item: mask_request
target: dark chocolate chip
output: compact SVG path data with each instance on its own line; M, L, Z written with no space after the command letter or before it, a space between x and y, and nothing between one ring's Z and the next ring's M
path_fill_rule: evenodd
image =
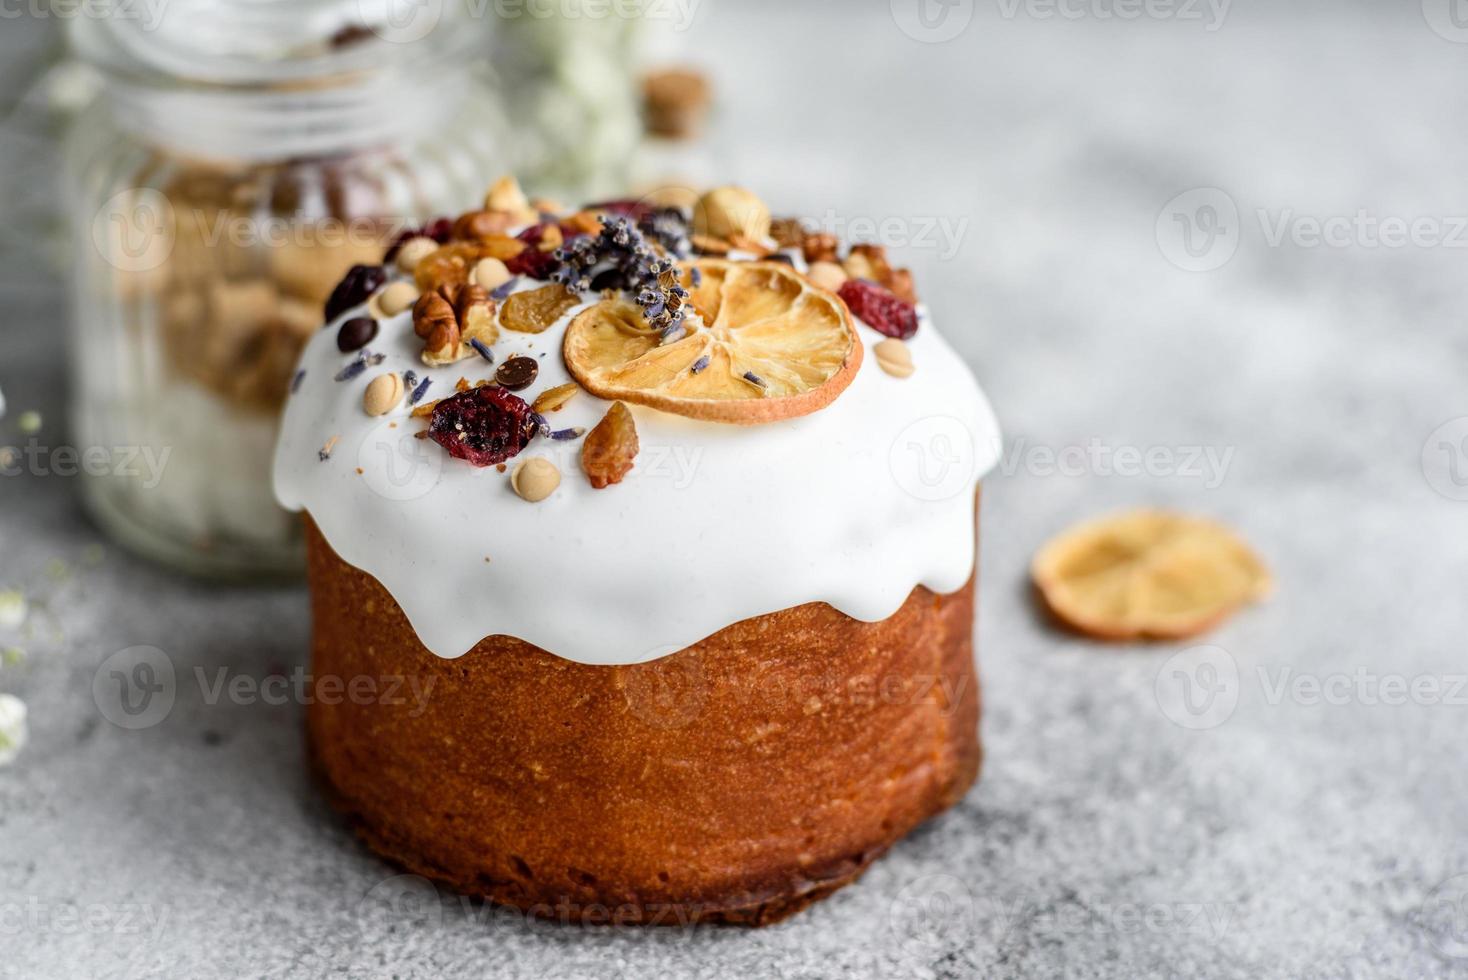
M520 391L534 383L539 371L538 362L529 357L517 355L503 362L496 371L496 380L500 386L511 391Z
M376 337L379 328L377 321L369 317L357 317L345 321L339 329L337 336L337 346L341 352L347 353L359 350L364 347Z

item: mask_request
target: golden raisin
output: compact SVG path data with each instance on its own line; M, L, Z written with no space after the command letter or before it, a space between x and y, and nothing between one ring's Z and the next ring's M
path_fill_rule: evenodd
M605 416L585 437L582 452L582 464L593 488L600 489L620 482L631 469L639 449L639 442L632 414L621 401L614 403Z
M527 333L540 333L556 323L563 315L580 302L579 298L560 284L552 283L537 289L513 294L505 300L501 314L501 325L507 329Z

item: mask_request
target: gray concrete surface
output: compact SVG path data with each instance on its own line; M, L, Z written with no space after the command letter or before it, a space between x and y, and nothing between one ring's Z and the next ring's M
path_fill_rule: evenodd
M854 887L776 929L628 932L540 926L415 889L364 851L328 812L304 772L300 706L206 701L193 668L255 678L303 664L308 625L302 590L210 588L182 580L99 544L64 478L0 478L0 580L51 603L21 665L0 668L0 686L31 704L32 744L0 777L0 977L170 976L577 977L1433 977L1468 976L1468 690L1463 689L1468 538L1468 421L1468 415L1462 66L1468 50L1442 6L1236 3L1226 13L1103 19L1113 5L1077 1L1049 19L1040 3L985 3L957 39L930 44L905 35L884 2L772 5L707 0L688 36L725 88L715 139L718 162L785 209L894 219L938 319L971 360L1006 422L1010 454L986 492L980 652L987 697L985 777L960 807L909 838ZM1266 554L1278 575L1278 596L1207 638L1222 651L1096 646L1053 631L1033 609L1025 562L1046 536L1075 519L1142 502L1175 505L1232 521ZM11 249L0 264L0 381L13 407L0 441L14 441L14 411L40 409L53 445L65 440L60 293L29 248ZM139 732L120 729L99 714L92 677L107 655L140 643L165 649L184 679L167 720ZM1370 221L1422 219L1415 244L1374 246ZM1114 454L1157 448L1151 475L1117 473ZM1310 219L1349 219L1334 243L1312 245ZM926 224L961 232L952 254L920 233ZM27 44L18 22L7 22L0 48L7 59ZM1213 702L1179 700L1187 680L1217 695ZM1220 472L1189 463L1211 450Z

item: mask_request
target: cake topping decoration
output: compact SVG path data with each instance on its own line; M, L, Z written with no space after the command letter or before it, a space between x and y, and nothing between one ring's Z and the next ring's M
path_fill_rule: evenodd
M620 299L603 301L578 315L566 330L562 355L571 374L591 393L608 400L623 400L706 421L753 424L807 415L826 406L852 383L864 352L845 306L829 293L815 289L789 266L701 258L681 265L679 270L690 288L689 307L698 314L688 335L667 345L634 305ZM700 285L692 287L692 270L702 270Z
M530 386L539 374L539 365L534 359L521 355L517 355L508 359L500 365L496 372L496 380L499 385L511 391L520 391Z
M369 317L355 317L345 321L339 329L336 340L338 349L343 353L351 353L364 347L376 337L379 329L377 321Z
M383 286L386 280L386 271L380 266L355 265L347 273L328 298L325 308L325 318L328 323L332 322L349 310L363 303Z
M488 363L493 364L495 359L493 353L482 341L477 338L470 338L469 344L480 357Z
M914 372L914 367L910 352L902 341L894 338L889 338L877 343L873 349L879 365L884 372L895 377L904 378L911 376Z
M889 337L908 339L916 333L919 321L915 307L899 298L877 283L869 280L852 279L848 281L840 288L839 295L855 315L872 328Z
M518 463L511 473L511 485L516 494L528 502L540 502L550 496L561 483L561 474L557 467L550 461L542 457L533 457Z
M341 438L337 434L329 438L318 452L318 458L320 462L325 462L330 459L336 445Z
M500 387L485 384L440 400L432 410L429 436L453 456L480 467L497 464L518 455L539 431L539 426L528 404L516 395Z
M582 449L582 465L592 486L598 490L620 482L633 467L635 458L639 451L639 442L634 420L623 402L617 401L611 407L603 419L588 433Z
M307 374L306 369L302 368L296 371L293 377L290 388L292 394L298 393L302 383Z
M539 413L558 411L566 405L580 390L579 386L573 382L563 384L547 389L537 396L532 405L533 410Z
M410 398L410 404L417 405L422 399L433 381L432 377L426 377L413 388Z
M368 384L363 397L364 409L369 416L381 416L387 414L401 402L405 387L403 380L397 373L385 373L375 378Z
M361 375L365 370L367 366L366 360L360 356L347 364L336 376L334 380L339 383L352 380Z
M561 284L553 283L531 290L517 292L505 299L499 322L505 329L517 332L537 334L546 330L580 302L578 297Z

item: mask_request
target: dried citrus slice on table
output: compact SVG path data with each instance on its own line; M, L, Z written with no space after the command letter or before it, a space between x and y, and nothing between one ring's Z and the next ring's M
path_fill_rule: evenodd
M569 371L584 388L602 398L639 404L701 420L751 425L805 415L825 407L852 382L864 352L847 308L834 295L814 287L786 264L703 259L679 265L692 313L683 337L667 342L644 319L639 306L625 299L608 299L576 316L567 330L562 352Z
M1084 633L1105 639L1184 638L1206 631L1241 606L1266 596L1271 586L1269 573L1255 553L1229 529L1208 520L1146 509L1079 525L1048 542L1033 559L1032 576L1050 608L1062 621Z

